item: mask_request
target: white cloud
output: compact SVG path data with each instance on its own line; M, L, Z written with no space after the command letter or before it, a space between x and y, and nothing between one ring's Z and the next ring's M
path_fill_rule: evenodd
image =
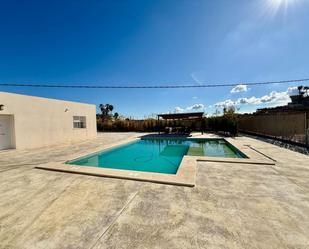
M180 113L184 112L184 109L180 107L175 107L174 109L174 113Z
M221 102L217 102L216 104L213 105L218 108L222 108L226 107L233 106L235 105L235 101L231 100L232 99L228 99Z
M291 100L287 92L279 92L273 91L268 95L266 95L260 98L260 102L263 103L269 103L282 104L286 104L291 101Z
M294 86L296 87L289 87L287 91L289 95L289 96L298 95L299 94L298 87Z
M269 106L284 105L291 101L290 96L290 92L295 89L293 88L288 88L287 91L281 92L279 92L273 91L268 94L261 97L257 97L253 96L249 98L245 97L246 98L240 98L233 100L229 99L219 102L215 104L215 107L220 108L232 106L247 105L261 105L263 104Z
M204 111L205 107L205 105L201 104L194 104L194 105L187 107L183 108L179 107L175 107L173 111L171 112L175 113L179 113L192 112Z
M247 85L240 84L236 86L229 92L233 93L246 92L248 91Z
M195 105L188 107L187 106L187 110L200 110L205 108L206 107L202 104L195 104Z

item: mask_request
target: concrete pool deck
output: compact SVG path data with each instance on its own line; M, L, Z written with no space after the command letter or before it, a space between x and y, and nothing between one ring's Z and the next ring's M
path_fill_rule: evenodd
M71 155L95 150L99 146L103 146L119 142L125 142L141 135L137 133L103 133L95 140L74 144L66 144L33 150L16 150L0 152L0 248L309 248L309 157L304 155L247 137L239 137L231 141L243 152L250 146L262 157L267 156L275 160L275 164L260 164L221 162L197 162L196 186L192 188L128 180L89 176L36 169L35 166L51 162L61 162Z

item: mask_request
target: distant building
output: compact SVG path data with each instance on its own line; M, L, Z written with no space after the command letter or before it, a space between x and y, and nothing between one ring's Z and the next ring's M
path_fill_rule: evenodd
M298 88L299 94L290 96L291 100L291 102L284 106L280 106L271 108L265 108L257 109L256 114L263 114L279 112L309 112L309 87L307 87L299 86Z
M299 89L299 93L298 95L290 96L292 102L287 104L291 108L298 108L309 107L309 92L308 94L309 87L303 87L301 86L297 89Z

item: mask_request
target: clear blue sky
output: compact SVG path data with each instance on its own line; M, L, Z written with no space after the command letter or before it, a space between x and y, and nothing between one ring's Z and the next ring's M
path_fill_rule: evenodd
M0 11L0 82L5 83L35 83L84 84L100 85L105 84L123 85L134 84L178 84L225 83L303 78L309 77L309 4L307 0L218 0L214 1L194 0L86 1L16 1L2 1ZM154 113L173 111L191 111L203 109L210 114L225 104L234 103L243 111L250 111L262 106L271 106L287 103L287 88L298 84L249 87L242 86L231 92L231 88L162 90L118 90L52 89L0 87L0 91L5 91L91 103L111 103L120 114L137 117L141 117Z

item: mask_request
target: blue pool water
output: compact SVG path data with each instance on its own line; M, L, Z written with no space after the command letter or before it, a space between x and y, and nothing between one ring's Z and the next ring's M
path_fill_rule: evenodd
M105 168L151 172L170 174L176 174L179 166L184 155L201 156L227 157L238 158L244 158L246 156L226 141L223 139L142 139L135 142L87 156L66 163L70 164L84 166L91 166Z

